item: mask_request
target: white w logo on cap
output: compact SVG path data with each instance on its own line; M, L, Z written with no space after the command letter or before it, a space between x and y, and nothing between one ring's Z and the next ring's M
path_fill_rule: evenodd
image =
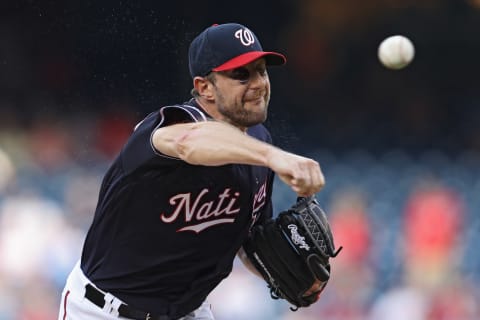
M241 42L244 46L248 46L254 43L255 41L254 35L253 34L249 29L245 28L241 29L240 29L235 32L235 37L241 41Z

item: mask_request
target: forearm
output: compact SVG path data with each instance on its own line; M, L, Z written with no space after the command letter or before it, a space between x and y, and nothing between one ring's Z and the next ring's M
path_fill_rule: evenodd
M223 123L211 121L212 122L204 122L180 124L159 129L154 133L153 140L154 147L159 151L167 155L179 158L189 163L197 165L216 166L232 163L236 163L267 166L269 153L274 152L276 148L268 144L251 137L234 127Z
M319 191L324 185L325 181L319 165L315 160L307 158L284 151L274 146L251 137L231 125L215 121L178 124L157 129L153 134L152 143L159 152L169 156L179 158L190 164L209 166L218 166L228 164L240 164L264 166L269 168L277 174L281 180L287 184L300 196L309 196Z

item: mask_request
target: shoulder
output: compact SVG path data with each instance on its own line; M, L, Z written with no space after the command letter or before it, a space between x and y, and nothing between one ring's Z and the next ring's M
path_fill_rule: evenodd
M166 106L161 107L158 112L159 120L159 127L167 126L173 124L177 123L190 122L196 122L207 121L207 115L197 106L191 101L186 103Z
M180 104L164 106L148 115L141 121L135 126L134 131L137 131L137 129L142 128L149 127L153 129L157 128L171 125L177 123L190 122L194 122L207 121L208 117L202 110L194 105L183 103L185 104Z
M207 121L207 117L205 113L201 110L195 106L187 104L180 104L178 105L165 106L159 109L160 125L162 126L169 125L174 123L185 122L194 122Z
M272 141L271 135L267 128L262 124L258 124L249 128L247 131L249 135L258 139L266 142L271 143Z

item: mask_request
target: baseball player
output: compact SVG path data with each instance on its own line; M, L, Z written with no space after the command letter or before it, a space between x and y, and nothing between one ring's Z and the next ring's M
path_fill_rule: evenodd
M324 178L317 161L284 151L272 145L270 134L262 124L266 119L270 93L270 84L266 66L283 64L287 61L282 54L264 51L257 37L245 26L233 22L207 28L192 41L189 50L189 69L193 80L192 99L182 104L165 106L150 114L136 126L132 134L108 170L103 180L94 217L86 237L81 258L68 277L62 296L58 319L214 319L206 297L231 272L234 259L246 238L251 227L272 216L271 198L274 173L300 196L309 196L319 191L324 186Z

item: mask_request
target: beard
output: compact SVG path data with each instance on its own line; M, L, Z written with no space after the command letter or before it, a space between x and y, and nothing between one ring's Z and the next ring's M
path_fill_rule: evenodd
M262 106L254 106L250 109L247 109L246 105L249 101L245 102L243 98L242 101L229 104L226 103L224 98L220 93L217 97L217 105L219 113L224 116L226 121L236 126L241 127L247 128L264 122L267 118L268 107L269 101L269 93L263 96Z

